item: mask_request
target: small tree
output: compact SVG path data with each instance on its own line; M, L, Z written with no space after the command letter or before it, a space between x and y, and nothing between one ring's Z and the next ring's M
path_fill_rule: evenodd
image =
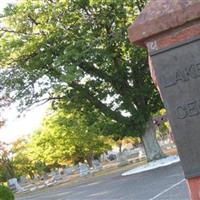
M14 200L14 196L12 192L8 187L1 185L0 186L0 200Z
M15 172L12 159L9 158L10 153L11 153L8 148L6 144L0 143L0 182L4 182L11 178L14 178L15 176Z
M70 112L65 111L61 109L54 112L50 115L45 118L42 128L34 134L31 141L32 151L32 157L35 160L40 160L47 164L60 163L66 160L71 160L76 163L86 160L91 168L92 165L92 158L99 155L104 152L111 148L109 145L105 143L104 138L98 134L98 130L96 124L87 125L85 117L76 111Z
M12 144L12 150L11 148L13 160L13 165L15 169L17 177L24 175L29 175L29 176L32 180L34 177L34 173L35 167L33 163L32 162L31 158L28 154L29 146L28 140L27 140L24 138L20 138Z

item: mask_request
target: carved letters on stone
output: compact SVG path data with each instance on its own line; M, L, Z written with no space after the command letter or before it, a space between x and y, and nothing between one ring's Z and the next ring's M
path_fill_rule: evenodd
M175 72L170 74L170 73L166 75L162 75L159 79L161 85L159 85L163 88L166 88L174 86L174 88L177 84L181 84L183 83L192 80L190 79L195 79L200 78L200 61L199 63L190 65L191 66L185 67L186 68L176 70ZM189 102L185 102L181 105L177 105L176 108L176 115L178 119L185 119L185 118L194 116L200 114L200 99L196 100L192 100Z
M178 119L184 119L188 117L192 117L200 114L200 100L194 100L190 102L188 102L182 105L178 105L176 108L176 115Z
M186 178L188 178L196 176L200 176L200 38L194 38L193 40L174 46L173 47L152 53L151 58L154 66L155 72L160 90L168 115L171 127L174 134L175 140Z
M184 82L188 81L192 79L200 78L200 61L199 63L193 64L184 68L185 69L179 69L173 73L170 73L166 75L162 75L159 79L160 79L161 87L163 87L165 88L173 86L182 82Z

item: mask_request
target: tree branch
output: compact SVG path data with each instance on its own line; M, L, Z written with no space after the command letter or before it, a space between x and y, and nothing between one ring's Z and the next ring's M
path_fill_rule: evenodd
M81 62L83 63L78 64L79 68L80 68L84 71L89 74L91 74L95 76L99 76L97 77L101 78L106 81L111 83L112 81L112 77L110 76L106 73L101 70L98 69L93 66L89 65L91 64L85 63Z
M35 20L31 15L28 15L28 17L31 21L33 24L37 25L41 24Z
M130 122L130 119L127 117L122 116L120 112L111 110L109 107L104 104L96 97L86 88L82 86L75 82L73 82L69 85L72 87L82 93L86 99L92 103L93 105L107 116L115 120L120 123L127 124L131 123Z
M0 31L6 33L11 33L25 35L40 35L40 33L29 33L12 30L9 30L4 28L0 28Z
M136 5L139 11L141 12L143 9L145 5L146 1L147 0L136 0Z

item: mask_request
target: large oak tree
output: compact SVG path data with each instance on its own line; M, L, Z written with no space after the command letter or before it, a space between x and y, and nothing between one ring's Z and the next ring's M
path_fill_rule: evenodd
M54 105L61 100L65 102L67 106L72 105L82 109L86 107L91 110L97 109L102 113L111 119L124 130L122 134L141 137L149 160L158 159L163 155L155 137L154 127L151 119L151 115L162 107L158 93L152 83L149 72L146 52L130 44L127 37L127 28L133 21L145 4L146 0L50 0L43 1L39 0L22 0L15 6L9 6L1 17L0 36L0 66L4 68L1 70L0 83L2 87L1 94L18 103L21 108L29 106L36 102L47 101L52 101Z

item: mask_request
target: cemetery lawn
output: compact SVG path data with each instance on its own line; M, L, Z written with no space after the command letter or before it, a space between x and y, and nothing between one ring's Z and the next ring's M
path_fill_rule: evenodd
M188 200L187 187L184 178L183 171L179 163L168 166L160 168L146 172L129 176L123 177L122 178L121 173L132 168L127 166L115 171L115 172L104 174L98 175L80 180L69 183L58 185L54 187L44 189L22 195L16 195L16 200L103 200L125 200L139 199L143 200L156 199L154 200L169 199L174 200L181 199Z
M31 194L38 193L41 191L48 191L51 187L59 189L59 188L64 186L68 187L75 186L78 184L86 184L89 182L98 180L99 177L107 176L118 173L119 174L123 173L125 171L135 168L144 164L148 162L145 160L144 160L136 163L131 163L127 165L118 167L116 165L108 167L102 170L89 175L84 177L81 177L77 174L73 175L72 174L68 180L64 180L59 183L58 184L48 188L42 188L36 191L32 192L20 193L15 195L16 197L16 198L25 196Z
M70 177L70 179L63 181L58 184L48 188L44 188L33 192L28 192L24 194L17 194L15 195L17 200L21 200L23 199L26 200L26 198L24 199L24 197L31 195L31 196L34 195L42 193L46 193L53 188L53 190L59 190L63 188L68 188L75 187L78 185L82 185L97 181L100 179L104 179L104 177L111 177L117 175L115 174L120 175L124 172L137 167L140 166L144 165L148 161L144 160L136 163L129 163L128 165L117 167L119 166L114 165L106 166L108 167L104 169L95 173L88 175L90 176L85 177L81 177L78 175L74 175ZM177 150L173 149L166 152L164 152L168 155L175 155ZM39 200L41 199L36 199Z

